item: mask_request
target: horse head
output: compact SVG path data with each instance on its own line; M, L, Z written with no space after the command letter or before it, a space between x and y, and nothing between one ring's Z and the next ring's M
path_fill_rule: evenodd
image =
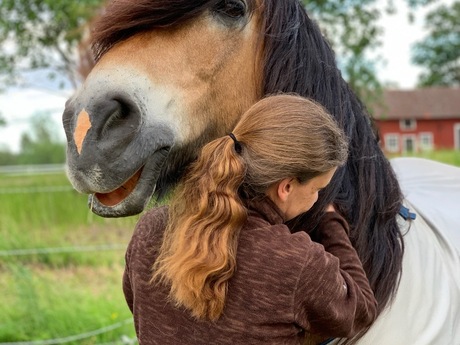
M114 5L108 8L108 15L102 18L96 33L97 63L81 88L67 103L63 118L68 144L67 153L68 177L79 192L92 194L90 201L93 212L106 217L133 215L142 211L156 189L159 194L179 178L186 164L195 158L198 150L205 143L231 130L242 113L262 95L261 67L259 63L261 48L259 15L243 0L190 2L183 5L191 8L176 8L169 2L167 15L171 18L165 19L160 9L155 10L155 5L161 6L162 1L143 1L144 6L151 4L148 9L138 3L124 7ZM130 21L126 20L117 27L117 20L109 16L130 16Z

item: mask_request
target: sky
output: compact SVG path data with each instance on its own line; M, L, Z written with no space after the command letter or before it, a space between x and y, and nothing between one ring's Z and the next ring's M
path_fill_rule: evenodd
M61 123L61 118L66 99L74 92L70 89L62 90L45 79L43 74L37 73L30 76L29 80L33 86L26 88L11 88L0 95L0 113L7 122L7 127L0 127L0 148L7 147L14 152L18 151L22 133L29 130L31 116L38 112L50 112L51 118L59 129L59 137L65 140L64 132ZM381 82L390 82L402 89L409 89L415 87L420 69L410 63L410 50L413 43L422 39L425 35L423 28L423 15L427 9L417 11L414 24L408 22L408 9L404 2L398 0L397 5L397 13L392 15L383 15L380 23L384 29L382 40L384 44L376 51L371 54L380 55L386 63L378 63L377 73ZM453 0L442 0L441 3L449 4ZM381 4L387 0L379 0Z

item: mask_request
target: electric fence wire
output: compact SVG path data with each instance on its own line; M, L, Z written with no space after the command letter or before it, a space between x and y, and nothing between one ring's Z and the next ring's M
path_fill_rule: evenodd
M132 318L127 319L108 326L88 332L60 338L43 340L30 341L10 342L6 342L0 343L0 345L53 345L69 343L69 342L83 340L97 335L104 334L133 322Z
M62 247L46 248L17 249L9 250L0 250L0 257L13 256L35 255L46 254L68 253L83 252L107 251L118 250L122 250L126 249L127 244L101 244L103 245L83 246Z

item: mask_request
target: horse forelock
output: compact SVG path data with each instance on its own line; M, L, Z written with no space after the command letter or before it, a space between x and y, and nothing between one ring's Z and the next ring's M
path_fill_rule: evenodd
M302 221L296 222L304 227L308 224L316 225L326 204L334 202L345 215L351 226L351 239L364 265L366 272L379 302L380 312L387 305L396 290L402 263L401 233L397 224L396 219L402 199L398 183L389 163L381 151L367 111L344 80L337 66L333 50L315 22L308 15L300 1L294 0L283 1L275 0L265 0L263 13L265 34L264 88L265 94L284 92L291 92L316 100L330 112L348 136L350 143L348 163L338 171L330 185L323 191L320 199Z
M102 15L95 22L92 27L91 44L94 58L97 62L112 46L140 32L147 31L157 28L170 28L181 24L198 16L208 9L214 8L221 0L140 0L136 1L130 0L117 0L109 3ZM252 13L258 0L249 0L247 3L249 13Z

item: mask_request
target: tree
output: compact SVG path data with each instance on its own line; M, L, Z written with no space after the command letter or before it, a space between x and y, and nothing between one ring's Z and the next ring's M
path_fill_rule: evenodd
M0 166L10 165L14 165L17 164L17 156L9 150L0 146Z
M429 32L426 38L413 46L412 57L413 62L425 69L419 79L419 86L433 86L437 85L452 86L460 86L460 1L456 1L450 6L443 5L432 11L427 15L425 25Z
M382 93L382 86L376 75L377 64L380 62L379 58L370 59L367 53L381 45L380 39L384 29L378 25L378 20L384 11L393 15L397 10L392 0L385 1L385 8L381 7L382 3L376 0L302 0L308 12L316 19L338 56L338 61L345 79L347 80L351 87L366 104L374 104L379 101ZM437 2L439 0L405 0L411 10L411 19L418 8Z
M30 133L24 133L21 138L20 151L18 159L18 164L40 164L61 163L65 163L65 144L57 136L56 123L50 120L50 113L36 113L33 117L31 122L32 124Z
M84 25L101 5L102 0L0 0L0 44L2 48L0 52L0 73L4 78L4 83L15 83L19 75L26 71L46 68L50 70L49 77L54 78L58 75L64 75L75 87L78 83L77 66L78 55L76 51L83 34Z
M0 165L7 165L12 164L16 161L15 160L14 154L13 154L8 150L0 145ZM6 121L0 113L0 127L6 126Z

